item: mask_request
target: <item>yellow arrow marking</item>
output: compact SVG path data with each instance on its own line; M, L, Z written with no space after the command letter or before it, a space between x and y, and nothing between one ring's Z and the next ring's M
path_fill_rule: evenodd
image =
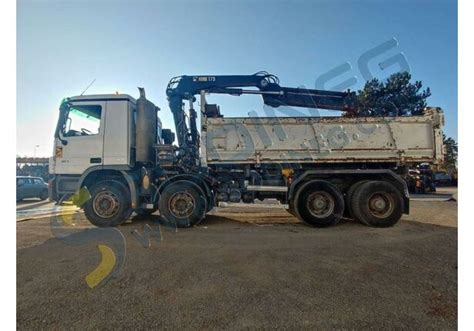
M101 253L101 261L99 265L90 273L85 277L86 282L90 288L93 288L102 282L112 271L114 267L116 262L116 258L114 253L112 249L108 246L104 245L98 245L98 248Z
M86 202L91 199L91 197L90 193L87 188L88 187L82 187L79 191L75 193L65 201L65 204L71 204L74 206L80 207ZM74 225L73 223L74 215L66 212L73 209L70 209L71 205L68 209L68 207L62 207L59 215L63 221L65 225L70 226Z

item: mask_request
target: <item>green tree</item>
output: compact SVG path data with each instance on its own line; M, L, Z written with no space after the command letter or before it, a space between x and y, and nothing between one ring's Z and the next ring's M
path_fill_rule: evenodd
M446 152L444 159L444 166L448 172L452 171L457 169L458 147L457 143L454 139L443 134L443 142L445 146Z
M405 116L420 115L426 106L426 100L431 94L430 89L422 90L422 81L416 81L411 84L411 74L407 72L402 72L391 75L384 83L375 78L367 82L362 90L357 91L357 111L349 116Z

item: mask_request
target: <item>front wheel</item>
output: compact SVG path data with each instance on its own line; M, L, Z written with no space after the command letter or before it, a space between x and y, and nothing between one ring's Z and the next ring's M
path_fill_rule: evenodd
M107 180L109 181L102 181L93 186L90 192L92 198L84 204L84 212L87 219L93 224L99 227L111 227L120 225L127 220L131 213L131 207L130 196L126 187L118 181Z
M160 214L165 224L181 228L191 227L201 222L205 216L207 209L207 199L202 189L195 183L183 180L181 181L174 182L165 187L159 199L159 208Z

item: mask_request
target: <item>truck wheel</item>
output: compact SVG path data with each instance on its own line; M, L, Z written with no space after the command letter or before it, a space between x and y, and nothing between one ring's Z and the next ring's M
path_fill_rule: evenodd
M295 196L295 211L299 219L308 224L315 227L325 227L337 224L341 218L344 210L344 200L340 191L333 185L326 181L315 180L304 184L298 191Z
M92 198L84 204L84 214L91 223L99 227L109 227L118 226L128 219L131 213L131 206L130 197L128 191L123 184L115 181L107 180L109 181L102 181L93 186L90 192Z
M355 191L351 199L351 208L356 219L367 225L375 227L390 227L397 223L402 216L404 204L402 195L392 184L382 181L368 181L359 186Z
M172 183L165 187L159 199L159 208L160 214L166 225L175 226L181 228L191 227L201 222L204 217L207 210L207 203L205 194L195 183L183 180Z
M354 212L353 214L351 202L352 201L352 197L356 189L360 187L360 186L368 181L364 180L355 183L350 187L346 194L345 201L345 211L344 216L347 216L351 218L355 219Z

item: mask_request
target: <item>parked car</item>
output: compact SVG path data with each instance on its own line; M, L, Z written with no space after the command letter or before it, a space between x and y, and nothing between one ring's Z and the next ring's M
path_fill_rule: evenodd
M25 198L39 198L42 200L46 200L48 197L48 186L45 182L41 177L35 177L17 176L16 180L17 194L16 198L18 202Z
M451 176L445 172L443 171L439 171L434 174L434 179L436 183L437 186L446 186L453 185L453 180Z

